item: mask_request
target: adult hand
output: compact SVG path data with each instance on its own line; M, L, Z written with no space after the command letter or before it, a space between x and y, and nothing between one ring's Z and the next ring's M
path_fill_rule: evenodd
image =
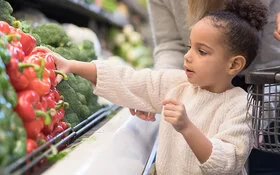
M278 40L280 40L280 12L278 12L276 16L276 28L274 32L274 37Z
M173 125L174 129L179 132L180 132L185 129L186 129L189 121L189 119L186 112L184 104L176 100L171 99L167 99L166 101L165 99L163 103L164 107L164 117L165 121L166 121Z
M143 120L149 121L153 121L157 120L155 118L155 113L147 112L142 111L133 109L129 109L131 114L134 115L135 115Z

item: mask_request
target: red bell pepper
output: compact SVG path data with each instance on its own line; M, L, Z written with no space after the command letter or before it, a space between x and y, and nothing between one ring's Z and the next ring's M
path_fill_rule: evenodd
M65 130L62 125L58 123L59 124L56 124L53 131L52 130L52 135L55 136L64 131Z
M41 132L39 132L38 134L37 132L36 141L39 145L40 145L44 144L47 140L46 136Z
M30 54L33 49L35 48L36 44L36 39L32 36L28 34L25 33L19 29L16 31L21 35L20 42L22 44L23 50L26 56Z
M47 124L49 124L51 119L50 120L50 116L45 112L44 111L35 109L36 104L38 104L40 99L39 95L34 91L32 90L26 90L18 93L18 102L15 108L15 110L25 123L26 122L30 122L36 119L36 117L44 117L46 125Z
M31 153L33 151L38 148L38 146L36 142L34 140L27 138L26 144L27 146L26 145L27 150L27 154Z
M14 27L10 26L11 31L17 33L21 36L20 39L20 43L22 44L23 48L23 50L26 56L30 54L35 47L36 45L36 39L32 36L28 34L23 32L20 28L21 28L21 23L19 21L15 21L13 24Z
M10 26L7 22L3 21L0 21L0 31L6 34L10 33Z
M31 79L29 84L28 89L30 89L34 90L41 96L48 94L50 90L51 86L51 81L49 76L49 72L45 67L45 62L44 58L36 56L37 55L30 55L30 56L25 58L25 62L29 63L33 63L38 65L40 66L40 70L38 71L37 76L36 78Z
M9 42L8 47L8 49L11 55L11 58L14 58L20 60L18 61L23 61L23 60L25 56L25 54L23 50L22 45L19 40L20 40L20 35L16 33L12 33L8 35L7 34L7 38Z
M24 54L24 53L19 45L22 45L19 43L17 43L13 41L13 44L9 44L8 47L8 49L11 55L11 58L14 58L20 61L23 61L25 55Z
M41 96L48 94L50 90L51 86L51 82L49 77L49 73L47 69L44 69L44 72L42 73L42 77L33 78L30 82L28 88L34 90Z
M40 133L44 126L44 120L41 116L40 118L36 118L36 119L29 122L24 122L24 125L28 138L30 138L34 140L36 140L38 136L39 132Z
M64 108L68 106L68 103L64 102L61 99L56 105L55 107L56 111L55 115L53 115L51 121L49 125L45 125L42 131L43 133L47 135L53 132L54 129L57 124L57 123L61 122L64 118L65 113Z
M23 90L27 88L29 84L30 80L36 77L36 70L37 72L40 68L39 66L35 64L25 63L20 62L16 59L12 58L7 66L6 70L12 84L16 90L17 91Z

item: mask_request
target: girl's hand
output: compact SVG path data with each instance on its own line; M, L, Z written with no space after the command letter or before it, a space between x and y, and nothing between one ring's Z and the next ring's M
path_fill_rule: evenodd
M38 51L44 52L50 54L54 57L55 61L56 69L66 74L69 73L70 73L70 65L71 61L66 59L57 53L56 53L52 51L46 47L40 46L41 47L37 47L33 50ZM61 75L57 75L56 80L58 83L64 78Z
M164 120L172 124L176 131L180 132L187 128L189 120L189 119L186 112L185 107L183 104L176 100L168 99L163 102L164 106Z
M278 40L280 40L280 11L278 14L277 12L276 19L276 28L274 32L274 37Z
M131 114L134 115L135 115L143 120L149 121L153 121L157 120L155 118L155 113L147 112L142 111L133 109L129 109Z

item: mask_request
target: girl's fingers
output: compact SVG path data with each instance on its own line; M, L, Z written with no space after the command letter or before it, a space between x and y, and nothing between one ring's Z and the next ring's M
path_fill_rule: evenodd
M179 115L177 111L168 110L164 110L164 116L167 118L173 118Z
M172 99L167 99L163 101L163 102L164 105L169 104L178 105L181 103L179 101Z
M131 115L135 115L136 114L135 109L131 109L133 108L129 109L129 110L131 114Z
M155 113L151 113L151 111L148 115L148 120L151 121L155 121Z
M138 110L136 110L136 114L135 115L144 120L148 120L147 117L148 117L147 112L143 112Z
M164 117L164 120L169 123L173 125L176 123L175 118L169 117Z

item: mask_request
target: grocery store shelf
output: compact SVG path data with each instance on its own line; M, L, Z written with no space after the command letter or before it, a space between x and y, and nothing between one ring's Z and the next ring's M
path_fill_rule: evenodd
M128 24L128 19L120 14L107 12L102 9L96 5L94 4L87 4L84 2L80 0L23 0L25 1L19 0L8 0L12 5L13 7L13 3L19 7L33 7L45 13L48 13L52 15L55 14L57 15L55 19L59 20L59 17L67 16L67 14L69 18L71 15L76 16L71 13L79 14L78 15L84 16L91 20L95 20L100 22L105 23L119 27L123 27L124 25ZM80 20L85 20L80 18L79 16Z

